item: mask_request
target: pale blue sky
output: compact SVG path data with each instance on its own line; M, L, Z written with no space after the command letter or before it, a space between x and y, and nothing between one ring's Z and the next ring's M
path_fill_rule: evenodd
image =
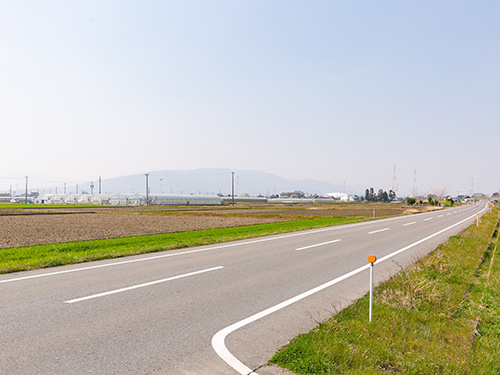
M364 187L391 189L395 163L400 195L410 194L416 168L418 189L427 192L447 187L450 194L469 193L474 178L474 190L489 193L500 190L499 165L500 3L496 1L236 1L103 1L0 1L0 119L2 139L0 177L0 190L6 190L13 181L4 177L36 176L39 180L85 181L156 170L213 167L261 170L294 179L318 179L365 191Z

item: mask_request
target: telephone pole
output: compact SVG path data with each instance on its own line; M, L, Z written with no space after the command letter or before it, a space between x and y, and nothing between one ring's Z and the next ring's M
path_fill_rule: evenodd
M232 173L232 204L234 207L234 172L230 172Z
M149 183L148 178L149 180L149 174L145 174L146 180L146 205L149 205Z
M28 203L28 176L25 176L26 181L25 186L25 203Z
M417 171L418 170L414 169L413 190L412 193L415 198L418 198L417 178Z

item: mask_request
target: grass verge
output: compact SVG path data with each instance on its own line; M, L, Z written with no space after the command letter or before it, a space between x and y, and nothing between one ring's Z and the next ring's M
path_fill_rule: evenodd
M374 313L372 323L368 323L368 295L362 298L309 333L300 336L274 356L270 362L300 374L496 374L500 373L500 263L500 255L495 253L498 240L498 209L481 218L481 225L477 228L474 224L458 236L453 236L432 253L378 287L374 293Z
M334 218L318 218L306 220L298 220L264 224L173 233L86 241L0 249L0 273L4 273L51 267L88 261L99 260L188 247L213 244L223 242L309 229L343 224L361 221L365 218L357 217L336 217Z

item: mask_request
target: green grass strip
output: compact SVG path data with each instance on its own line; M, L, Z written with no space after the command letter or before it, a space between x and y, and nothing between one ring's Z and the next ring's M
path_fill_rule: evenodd
M356 217L337 217L335 218L321 218L244 226L152 235L108 239L32 246L0 249L0 273L4 273L49 267L139 254L211 244L275 234L343 224L361 221L364 218Z
M498 219L498 211L494 210L482 218L478 229L474 224L458 236L454 236L446 243L439 246L435 251L381 285L374 292L374 307L372 324L368 322L368 296L363 297L307 334L301 335L269 361L299 374L496 374L500 373L500 261L500 254L495 258L488 283L483 282L489 251L488 244ZM476 329L481 336L473 337Z
M471 292L471 296L467 306L470 310L476 326L472 333L473 337L473 343L467 363L468 365L468 373L473 374L500 374L500 359L499 355L500 351L500 257L499 240L500 232L498 226L495 239L491 244L487 252L476 282L472 285Z

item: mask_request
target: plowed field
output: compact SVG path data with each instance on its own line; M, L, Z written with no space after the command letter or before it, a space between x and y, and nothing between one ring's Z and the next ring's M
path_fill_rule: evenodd
M277 218L241 217L182 215L148 214L132 213L72 213L67 214L18 215L0 216L0 248L89 240L175 232L214 228L230 227L282 221L285 219Z
M391 216L425 211L432 208L424 207L410 209L393 205L373 205L356 204L352 205L298 205L293 206L273 205L257 205L253 206L241 205L234 207L173 207L151 206L132 207L128 206L108 207L70 207L30 206L19 209L15 206L0 207L0 248L101 239L188 231L204 229L240 226L319 217L374 217Z

